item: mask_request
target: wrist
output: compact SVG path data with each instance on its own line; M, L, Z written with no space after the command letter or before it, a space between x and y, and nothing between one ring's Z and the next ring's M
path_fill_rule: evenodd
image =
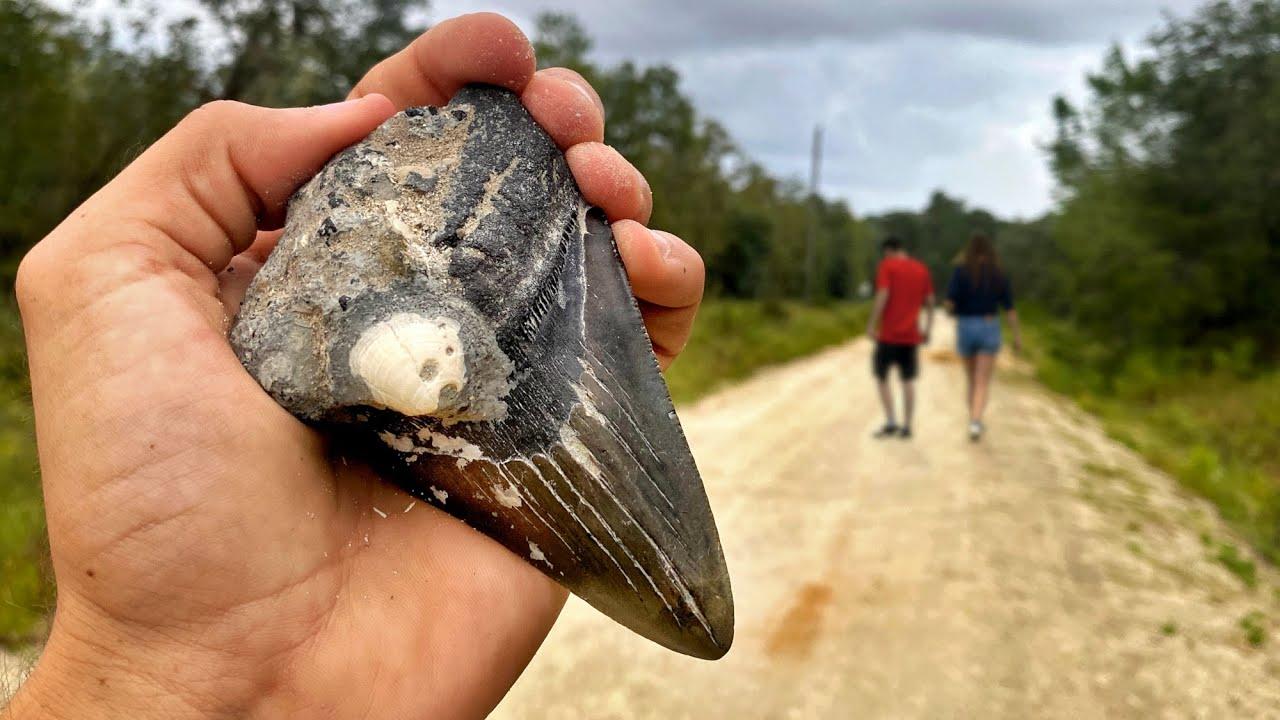
M245 717L249 708L235 703L241 686L225 692L217 687L226 676L210 663L205 652L193 647L185 653L171 644L147 641L131 635L110 624L77 623L74 629L61 621L65 609L60 607L50 639L30 676L20 688L0 720L21 720L55 718L91 719L96 718L190 718ZM203 679L200 686L191 683L192 676Z

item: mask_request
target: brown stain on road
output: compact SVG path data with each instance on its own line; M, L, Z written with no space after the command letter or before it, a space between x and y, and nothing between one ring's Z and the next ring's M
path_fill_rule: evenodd
M777 658L804 659L810 655L823 627L825 616L831 606L834 590L827 583L808 583L794 595L792 602L770 634L765 647L767 655Z

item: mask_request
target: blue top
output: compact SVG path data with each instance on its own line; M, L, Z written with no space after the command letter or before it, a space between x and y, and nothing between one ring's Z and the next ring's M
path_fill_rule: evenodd
M947 299L953 303L956 316L994 316L1001 309L1008 311L1013 309L1014 305L1011 284L1006 274L996 272L976 283L964 266L958 266L954 269L948 288Z

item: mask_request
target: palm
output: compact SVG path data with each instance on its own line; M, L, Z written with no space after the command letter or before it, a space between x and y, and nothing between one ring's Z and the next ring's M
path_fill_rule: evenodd
M415 716L440 698L407 692L394 678L432 676L426 659L448 648L459 688L483 679L494 691L476 696L475 703L491 703L521 667L486 662L498 649L534 648L563 600L563 591L495 543L386 484L352 460L329 457L323 438L278 407L243 371L220 332L174 281L157 278L131 285L81 312L74 324L89 335L104 335L101 320L132 329L102 350L122 371L108 375L86 369L82 398L122 397L126 401L85 404L88 446L113 448L84 467L84 484L73 494L50 493L50 516L62 546L54 548L65 592L86 594L113 621L127 626L172 628L207 649L234 654L255 665L277 664L304 679L292 690L309 702L342 706L350 697L340 689L357 679L385 717ZM122 446L116 423L127 418L136 444ZM110 512L101 512L102 498L115 498ZM453 618L437 617L446 604Z

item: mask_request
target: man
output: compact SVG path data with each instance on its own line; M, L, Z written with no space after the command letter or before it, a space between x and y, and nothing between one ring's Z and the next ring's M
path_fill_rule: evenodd
M875 434L876 438L900 437L910 439L915 402L914 381L919 373L918 346L928 341L933 321L935 294L930 274L926 266L908 255L900 239L890 236L882 244L883 259L877 271L875 301L867 333L878 342L873 357L873 368L886 418L886 424ZM898 367L903 393L903 424L897 424L892 394L888 378L890 368ZM923 332L919 320L922 307L927 308Z

